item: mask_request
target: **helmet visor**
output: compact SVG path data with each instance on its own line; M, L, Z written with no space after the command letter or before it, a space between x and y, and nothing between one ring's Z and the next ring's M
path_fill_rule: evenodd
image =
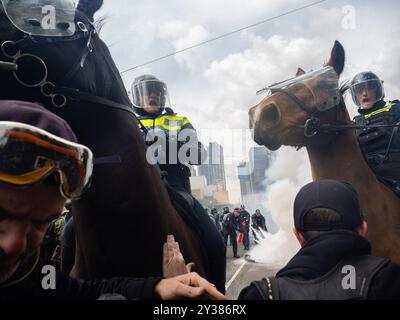
M370 79L354 84L350 87L350 91L354 102L358 107L362 107L363 105L368 104L372 105L376 102L384 98L384 92L381 80L377 79Z
M266 92L267 96L269 96L277 92L277 89L281 90L281 89L289 91L292 86L297 85L295 86L301 85L310 92L313 98L312 105L321 111L326 111L339 104L340 100L339 77L333 68L329 66L310 72L300 76L293 78L268 86L268 87L257 92L259 94Z
M17 29L27 34L37 36L72 36L75 32L75 6L72 0L1 0L3 7L8 18Z
M42 181L52 174L58 172L61 181L59 181L61 194L68 199L77 199L88 184L93 170L93 159L92 152L85 146L67 141L38 128L25 124L14 122L0 122L0 183L16 187L25 187L33 185Z
M165 83L161 81L157 80L145 80L140 82L133 85L132 90L133 103L135 107L145 109L162 109L170 106L167 87Z

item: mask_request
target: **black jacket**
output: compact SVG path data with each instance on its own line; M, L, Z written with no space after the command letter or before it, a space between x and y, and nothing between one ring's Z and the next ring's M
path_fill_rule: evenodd
M249 232L251 216L250 215L250 214L245 210L241 212L239 218L240 226L240 230L243 232Z
M345 257L353 256L370 255L371 251L370 243L364 238L353 232L340 230L323 233L322 234L310 240L289 262L286 266L277 273L276 277L286 277L299 280L309 280L318 278L326 274L331 270ZM400 265L390 262L378 272L372 280L369 291L368 299L400 299ZM238 300L261 300L262 298L258 291L253 284L244 288L240 293Z
M42 264L36 262L36 257L32 257L31 259L18 269L15 275L5 283L0 284L0 301L11 300L90 300L94 300L103 294L110 293L120 294L128 299L160 299L154 292L154 286L163 278L148 278L144 279L134 278L116 278L105 280L85 281L74 279L58 271L56 273L55 289L44 290L42 287L42 282L47 273L42 275Z
M232 233L240 230L239 221L239 217L237 217L233 214L235 213L228 213L224 215L223 220L223 231L226 233Z
M263 215L258 215L255 213L251 216L253 227L259 230L259 228L263 229L263 230L267 231L267 229L265 223L265 219Z
M365 126L364 128L358 129L356 131L359 143L366 158L371 167L373 168L383 161L383 157L387 156L383 163L397 161L400 157L400 135L399 130L394 127L372 127L378 125L394 125L400 123L400 104L398 100L392 101L388 103L380 99L371 109L365 110L359 109L360 114L353 119L356 124ZM389 155L394 158L395 159L390 159Z

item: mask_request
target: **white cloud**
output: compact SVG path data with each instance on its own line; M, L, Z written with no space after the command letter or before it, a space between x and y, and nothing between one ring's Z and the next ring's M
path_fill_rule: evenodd
M207 40L211 38L211 36L207 30L201 25L189 25L187 22L181 20L171 21L159 26L159 36L161 39L165 39L171 42L176 52L192 46ZM205 67L207 60L208 52L207 48L203 47L196 50L189 51L175 55L176 61L182 66L193 72L201 68Z

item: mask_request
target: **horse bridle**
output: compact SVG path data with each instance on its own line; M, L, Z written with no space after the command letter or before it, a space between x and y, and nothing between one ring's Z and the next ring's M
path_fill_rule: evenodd
M363 125L339 124L321 124L320 119L315 115L325 112L317 109L313 111L309 111L303 102L292 93L284 89L280 88L273 88L272 93L282 93L286 95L304 112L309 115L309 118L306 120L304 125L291 125L294 127L304 129L304 137L309 138L313 137L320 131L327 131L325 132L333 131L337 132L341 130L351 129L374 128L391 127L393 128L400 127L400 123L389 125L373 125L369 126ZM343 105L344 107L344 100L342 94L338 102L333 108L338 112L340 106Z
M316 135L320 126L320 120L316 115L323 111L321 111L317 109L313 111L308 110L308 109L302 101L295 95L289 91L286 90L282 88L273 88L270 93L282 93L286 95L303 111L309 116L304 125L293 125L293 127L302 128L304 129L304 136L308 138L310 138Z
M59 81L62 83L70 79L84 66L86 59L94 50L92 43L92 37L96 34L96 30L92 22L88 21L85 23L79 20L76 24L78 28L76 33L72 36L66 37L42 37L27 35L16 41L4 41L1 45L1 51L5 57L11 60L11 62L4 61L0 61L0 70L12 72L15 79L20 85L29 88L39 88L42 95L47 98L50 98L53 106L57 108L64 108L67 104L68 99L76 101L82 101L96 104L111 108L128 112L135 117L144 132L147 133L147 130L135 114L131 105L126 105L74 88L56 85L48 80L48 68L45 62L39 56L29 53L21 53L23 50L39 43L52 44L75 41L82 39L87 39L85 47L81 56L66 75ZM27 83L18 76L18 62L24 58L32 58L40 65L43 70L43 74L38 82L34 83Z

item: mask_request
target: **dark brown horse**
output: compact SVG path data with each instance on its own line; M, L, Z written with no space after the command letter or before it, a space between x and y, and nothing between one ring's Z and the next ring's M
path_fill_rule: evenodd
M81 253L77 263L78 275L87 278L103 278L115 276L148 277L162 274L162 248L167 234L174 234L187 261L193 261L197 272L215 284L220 291L225 291L225 249L217 231L206 214L198 214L201 209L197 208L197 214L178 197L172 203L156 167L149 165L146 159L145 146L139 131L137 122L129 106L131 105L119 73L106 46L95 31L92 24L93 15L102 6L103 0L80 0L75 19L80 23L74 38L60 39L35 37L31 39L11 24L2 8L0 12L0 44L4 44L0 57L1 61L12 62L18 50L42 58L48 70L47 81L53 83L44 86L26 87L17 82L11 71L13 66L7 67L4 63L0 69L0 99L13 99L39 102L68 122L75 132L80 143L89 146L100 163L95 165L92 184L82 198L73 204L76 233ZM42 76L44 67L38 59L28 56L17 59L19 78L31 84ZM66 101L65 107L57 108L53 104L61 105Z
M282 145L286 145L299 147L306 146L310 161L313 179L326 178L343 180L351 182L358 191L360 203L369 225L367 238L371 241L374 255L389 257L395 261L400 262L400 199L387 187L378 180L365 161L359 146L354 130L340 128L338 127L352 124L342 98L337 106L325 111L320 111L316 114L321 124L319 131L312 130L315 136L305 137L305 122L316 109L312 92L322 94L328 80L321 75L308 80L307 86L301 85L295 81L283 90L274 93L249 110L250 126L254 131L254 140L272 150L276 150ZM339 76L344 68L345 53L341 44L336 41L331 53L331 56L326 66L331 66ZM305 73L299 69L297 76Z

